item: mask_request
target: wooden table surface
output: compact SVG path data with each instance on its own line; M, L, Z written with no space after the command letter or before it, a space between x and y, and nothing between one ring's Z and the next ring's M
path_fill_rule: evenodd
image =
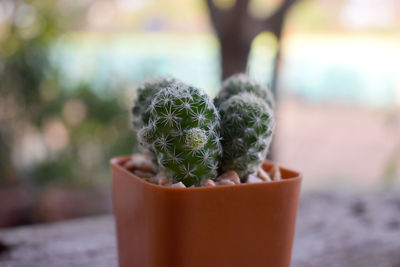
M390 194L355 196L348 194L333 194L308 194L303 197L300 204L292 262L292 267L400 267L400 194ZM114 223L112 215L87 218L64 222L22 227L11 229L4 229L0 231L0 267L26 267L35 266L46 267L50 266L61 267L81 266L88 267L117 267L116 245Z

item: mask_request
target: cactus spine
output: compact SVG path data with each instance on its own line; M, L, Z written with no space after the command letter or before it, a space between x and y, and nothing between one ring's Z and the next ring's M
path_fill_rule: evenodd
M141 143L151 147L157 158L158 165L161 170L165 171L167 177L175 182L182 182L187 186L193 185L198 186L208 179L213 179L216 177L218 165L218 157L221 152L219 133L219 118L217 110L207 95L199 89L177 82L173 82L168 86L160 89L156 94L146 110L149 114L148 120L138 133L138 137Z
M222 144L223 150L223 155L221 161L221 166L223 171L233 170L237 172L242 181L250 174L255 173L260 165L266 157L271 140L274 123L273 112L270 106L262 99L254 93L244 92L233 96L224 101L220 106Z
M258 96L262 98L268 104L271 109L274 109L274 104L275 106L273 95L269 88L266 86L264 87L255 81L251 79L244 73L239 73L241 74L236 74L231 76L224 81L222 85L222 88L218 95L214 98L214 103L217 108L225 101L231 97L239 94L245 92L253 93Z

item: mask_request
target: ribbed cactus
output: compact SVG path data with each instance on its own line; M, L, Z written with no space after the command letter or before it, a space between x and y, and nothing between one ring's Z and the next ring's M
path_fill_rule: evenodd
M274 121L273 112L270 106L262 99L258 96L252 93L245 92L231 97L220 105L221 126L221 130L223 154L221 161L221 166L223 171L228 171L233 170L237 172L243 181L249 174L257 172L257 169L265 158L271 141L272 133L274 126Z
M214 103L217 108L225 101L231 97L239 94L245 92L253 93L258 96L262 98L269 105L271 109L274 109L274 100L273 95L268 86L263 86L255 81L251 79L244 73L239 73L241 74L236 74L231 76L224 81L222 85L222 88L218 95L214 98Z
M157 77L143 83L137 88L137 96L133 103L132 112L133 117L132 122L135 129L138 130L145 124L147 124L149 119L150 115L148 108L154 96L158 91L161 87L162 88L166 87L176 81L174 79L170 78Z
M142 144L151 146L157 158L159 168L165 171L168 178L175 182L182 182L187 186L193 185L198 186L208 179L213 179L216 177L218 165L218 157L221 153L221 149L219 135L219 119L218 112L208 96L202 90L177 82L173 82L167 87L161 88L149 105L147 110L150 115L147 122L138 133L138 137Z

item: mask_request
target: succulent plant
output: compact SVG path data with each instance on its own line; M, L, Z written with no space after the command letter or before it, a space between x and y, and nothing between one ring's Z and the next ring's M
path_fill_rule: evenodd
M244 73L239 73L241 74L236 74L229 77L223 82L221 90L214 100L214 104L218 109L222 103L231 97L239 94L245 92L253 93L258 96L262 98L268 104L271 109L274 109L274 104L275 106L273 95L271 91L267 86L263 86L255 81L251 79Z
M222 146L223 150L223 154L221 160L221 167L223 171L228 171L232 170L236 171L242 180L246 179L249 174L256 173L258 168L267 155L272 136L272 132L274 127L274 122L273 111L269 105L255 93L244 92L233 96L223 102L220 106Z
M147 109L151 102L154 96L160 88L163 88L168 86L176 80L171 78L156 77L145 82L139 85L137 89L137 96L134 101L132 109L131 109L133 117L132 121L134 129L138 130L145 124L147 124L150 116L148 109Z
M197 88L178 82L173 82L168 86L160 89L156 94L146 110L149 114L149 118L138 133L138 137L141 143L151 147L157 158L157 162L160 170L165 171L166 176L174 182L182 182L187 186L198 186L208 179L215 179L218 167L218 158L221 152L219 133L219 116L217 111L211 100L204 92Z

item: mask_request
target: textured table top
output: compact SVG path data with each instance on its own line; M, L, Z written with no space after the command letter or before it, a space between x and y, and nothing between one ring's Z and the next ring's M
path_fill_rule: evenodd
M308 194L303 197L300 204L292 261L292 267L328 267L332 266L349 267L400 267L400 194L352 196L348 194L329 194ZM88 267L112 267L117 266L117 258L114 221L111 215L87 218L64 222L0 230L0 266L19 267L39 266L44 267L52 266L59 267L83 266Z

